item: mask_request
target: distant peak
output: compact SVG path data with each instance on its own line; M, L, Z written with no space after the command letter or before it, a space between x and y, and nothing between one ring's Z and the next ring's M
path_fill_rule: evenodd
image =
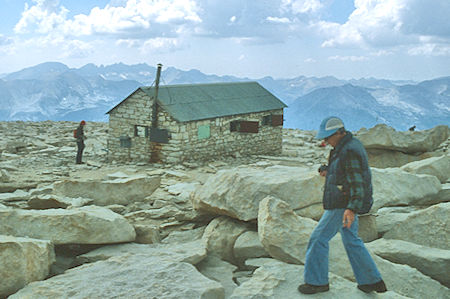
M69 70L68 66L62 63L58 62L45 62L40 64L20 70L20 71L12 73L6 76L6 80L18 80L39 79L49 79L53 78L58 75Z
M60 62L46 62L39 64L33 67L44 66L52 66L63 67L68 68L68 66Z

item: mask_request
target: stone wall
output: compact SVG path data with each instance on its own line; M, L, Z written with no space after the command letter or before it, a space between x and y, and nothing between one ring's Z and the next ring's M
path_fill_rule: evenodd
M125 101L110 112L108 146L109 161L150 161L151 152L154 151L154 157L164 163L179 163L185 161L208 161L224 156L243 156L255 154L280 154L282 147L282 126L263 125L263 117L272 114L282 114L282 109L276 110L196 121L186 122L181 123L176 121L160 107L158 111L158 128L169 130L169 144L150 142L145 133L151 126L151 100L143 91L138 90ZM259 123L258 133L230 132L230 123L236 120L255 121ZM121 147L121 136L131 137L131 148ZM139 126L137 135L135 125Z
M149 161L150 143L149 138L135 136L135 124L144 127L151 127L151 107L152 103L149 99L147 94L141 90L139 88L135 93L129 96L126 101L117 106L109 115L109 126L107 143L108 153L108 160L113 161ZM131 148L127 148L121 147L120 137L131 137Z

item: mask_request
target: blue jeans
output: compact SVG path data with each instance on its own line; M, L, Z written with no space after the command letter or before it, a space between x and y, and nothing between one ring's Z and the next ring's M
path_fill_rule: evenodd
M335 209L331 210L325 210L317 226L311 235L307 249L304 271L304 279L305 283L313 285L324 285L328 284L328 266L329 242L336 234L339 231L357 282L360 285L371 284L379 282L382 278L373 260L365 247L363 242L358 236L358 218L355 214L355 219L350 228L344 228L342 225L343 216L345 209Z

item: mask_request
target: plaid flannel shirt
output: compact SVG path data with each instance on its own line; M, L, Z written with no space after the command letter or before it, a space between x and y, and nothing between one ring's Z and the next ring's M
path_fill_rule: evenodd
M359 158L350 151L344 164L345 170L345 179L348 185L349 190L347 208L355 212L355 213L361 209L363 204L364 190L364 185L362 173L361 163Z

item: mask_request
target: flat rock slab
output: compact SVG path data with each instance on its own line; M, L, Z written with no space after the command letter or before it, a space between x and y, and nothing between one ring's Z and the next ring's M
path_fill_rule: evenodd
M450 288L450 277L449 273L450 265L450 250L441 249L428 247L400 240L391 240L382 238L367 244L367 247L374 253L383 258L395 263L408 265L419 270L421 272L440 282Z
M220 215L226 215L241 220L246 221L255 220L258 216L258 210L259 202L268 195L272 195L289 203L293 209L300 209L317 203L321 203L322 199L321 189L324 183L324 179L318 175L316 170L305 168L281 166L274 166L262 169L250 167L240 167L228 170L224 170L218 171L216 175L211 176L203 185L195 190L192 195L193 203L195 209L211 214Z
M90 298L153 298L176 299L182 298L203 299L224 299L224 290L220 283L209 279L199 273L195 267L188 263L159 260L148 255L129 254L115 257L105 260L71 269L62 274L40 282L33 282L9 298L13 299L20 298L69 298L73 299Z
M377 215L376 220L377 230L379 234L383 235L397 224L403 221L409 217L413 213L420 211L420 207L405 206L400 207L388 207L382 208L377 211Z
M174 231L170 233L167 237L161 240L161 243L165 244L174 243L185 243L190 241L199 240L201 239L204 233L206 226L202 226L200 227L184 231Z
M416 269L407 265L403 265L391 262L376 255L377 254L372 254L373 259L377 266L387 286L387 288L405 296L413 298L450 298L450 289L444 286L437 281L422 273Z
M434 150L449 137L449 127L445 125L437 126L432 129L421 131L411 131L401 132L394 129L383 124L380 124L368 130L363 130L359 131L357 137L364 145L366 149L381 149L399 151L405 153L415 153L430 152Z
M106 260L110 258L128 254L135 254L148 255L154 257L155 259L175 262L186 262L192 264L196 264L203 260L207 255L206 248L201 241L197 240L197 241L175 244L140 244L132 243L112 245L105 246L89 252L78 257L77 260L80 264L96 262L102 260Z
M450 250L450 202L433 205L426 209L414 213L410 215L403 221L397 224L384 234L384 237L388 239L397 239L412 242L421 245L449 250Z
M113 212L106 208L94 206L88 206L69 210L61 209L33 210L7 209L0 209L0 234L12 235L22 237L29 237L38 239L49 240L56 244L104 244L125 242L129 242L134 240L136 236L133 226L122 216Z
M71 206L76 207L80 207L92 203L94 199L84 198L75 198L63 197L51 194L47 194L45 195L41 195L33 196L27 201L28 205L31 209L54 209L61 208L65 209Z
M256 260L250 260L249 263L259 267L255 271L252 277L235 289L231 297L232 299L251 298L326 298L334 299L339 298L408 298L391 291L381 294L374 293L369 296L356 288L356 284L334 274L330 274L330 291L314 295L305 295L300 293L297 289L299 285L303 283L303 275L304 267L300 265L294 265L271 259L260 259L260 261Z
M416 174L427 174L435 176L439 179L442 184L446 182L450 175L450 158L447 154L439 157L433 157L422 160L409 163L401 167L402 170Z
M101 181L81 181L65 180L54 184L54 190L55 194L75 198L80 197L93 199L95 205L104 206L114 204L122 204L126 205L136 201L143 201L145 197L150 196L160 185L161 180L160 176L132 176L124 178L119 178L111 180Z
M371 167L382 168L389 168L400 167L406 164L423 159L429 158L429 153L419 154L421 155L413 154L407 154L397 151L391 150L371 149L367 149L369 160L369 164Z
M415 204L419 205L427 198L433 198L438 194L441 188L441 184L437 177L423 174L414 174L403 171L397 168L392 168L382 169L372 168L373 197L374 201L371 211L376 212L380 207L395 206L403 206Z
M28 190L36 188L39 183L40 182L11 182L1 183L0 181L0 193L6 193L13 192L20 189L21 190Z

